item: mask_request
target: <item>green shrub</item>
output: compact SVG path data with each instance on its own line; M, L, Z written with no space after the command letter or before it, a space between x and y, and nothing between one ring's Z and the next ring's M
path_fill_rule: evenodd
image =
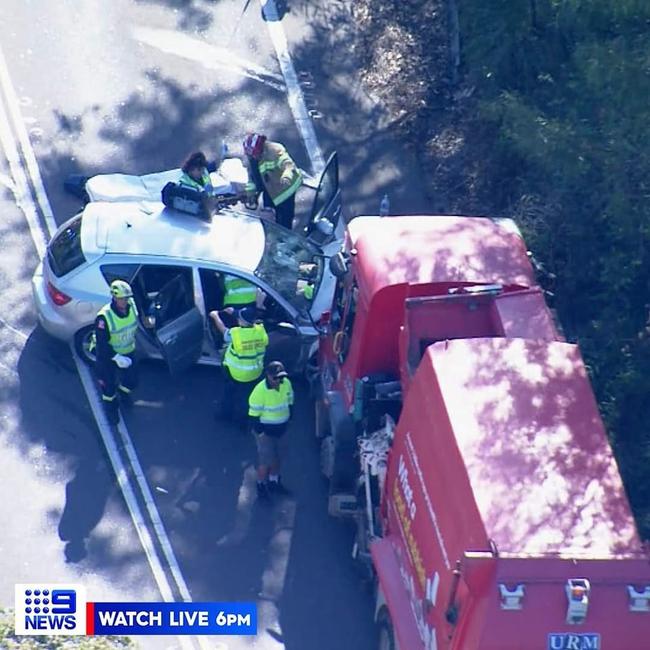
M108 636L87 637L83 636L18 636L14 634L14 612L10 609L1 609L0 614L0 649L5 650L17 649L24 650L106 650L127 649L136 647L128 637Z

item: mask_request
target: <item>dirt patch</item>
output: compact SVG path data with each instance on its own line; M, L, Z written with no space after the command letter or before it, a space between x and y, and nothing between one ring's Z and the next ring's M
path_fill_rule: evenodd
M374 0L355 0L353 14L360 34L355 53L362 64L362 79L367 92L383 104L390 120L415 147L424 173L430 180L426 188L432 212L463 214L488 214L498 216L504 213L508 193L491 171L489 160L494 136L490 129L475 118L477 111L472 87L460 83L452 84L448 7L447 0L397 0L378 3Z

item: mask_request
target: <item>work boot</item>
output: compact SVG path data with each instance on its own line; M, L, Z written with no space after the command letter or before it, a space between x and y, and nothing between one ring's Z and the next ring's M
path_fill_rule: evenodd
M257 496L259 501L270 501L270 496L269 485L267 481L257 481L256 488L257 486Z

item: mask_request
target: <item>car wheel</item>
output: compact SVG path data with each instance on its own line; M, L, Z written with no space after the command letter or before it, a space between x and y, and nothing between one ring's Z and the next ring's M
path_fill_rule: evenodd
M378 629L378 650L396 650L393 627L389 615L386 610L383 610L379 617L377 625Z
M90 325L80 330L75 334L74 341L75 350L78 356L87 364L93 366L96 362L96 356L93 349L91 351L91 342L94 331L94 325Z

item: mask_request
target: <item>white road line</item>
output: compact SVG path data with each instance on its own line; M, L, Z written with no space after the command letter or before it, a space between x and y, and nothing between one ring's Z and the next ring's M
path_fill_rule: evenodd
M120 457L116 444L106 420L89 371L80 360L71 345L71 351L83 386L136 530L162 597L167 602L175 601L173 593L131 485L126 469ZM23 156L26 161L38 202L45 219L45 224L50 238L56 229L51 206L44 187L37 162L23 124L17 100L6 65L3 53L0 47L0 86L20 140ZM16 198L25 213L33 240L40 257L45 253L46 243L15 141L11 132L6 114L0 100L0 142L5 150L16 187ZM156 533L179 591L186 601L192 601L181 573L140 465L133 469ZM120 433L124 444L131 447L131 454L127 451L130 461L137 460L127 429L122 420ZM185 650L194 650L190 637L178 637L181 645ZM208 646L203 638L198 637L199 645L206 650ZM21 125L26 138L20 138Z
M80 359L73 348L73 358L101 436L115 473L142 545L144 549L158 587L165 601L173 601L173 593L155 549L154 544L132 488L126 469L120 458L118 449L115 440L110 431L110 426L106 419L101 402L96 394L94 382L89 370Z
M191 602L192 598L177 561L166 531L148 484L126 426L121 415L118 429L137 482L141 489L143 498L157 536L170 569L182 598L187 602Z
M10 78L4 55L0 48L0 86L4 91L8 108L12 118L15 132L18 138L32 183L41 208L50 237L54 234L57 228L41 177L39 169L19 107L19 103Z
M304 98L290 54L285 33L279 17L275 0L259 0L287 89L287 100L311 163L313 177L318 177L326 166L310 115L307 109ZM258 626L280 633L279 613L278 602L284 589L291 545L296 511L296 502L287 500L275 508L276 520L276 531L271 542L270 560L265 569L262 580L262 589L258 603ZM265 635L260 646L266 648L268 637ZM278 641L273 641L274 648Z
M103 407L96 393L94 382L89 370L77 355L72 345L71 351L84 389L105 447L108 454L137 533L146 555L155 580L162 596L166 602L175 602L171 587L157 553L147 525L140 509L125 467L121 460L117 446L104 412ZM178 636L178 640L185 650L195 650L189 637Z
M301 87L300 87L294 65L290 55L286 38L279 16L275 0L259 0L265 17L268 30L275 49L280 67L287 89L287 99L297 127L299 131L310 159L313 175L318 176L323 171L325 164L322 152L316 136L312 121L306 106Z
M0 316L0 324L4 325L8 329L15 334L25 340L29 339L29 335L22 331L14 327L7 321Z
M46 249L46 244L39 221L38 215L31 197L27 178L23 169L19 153L9 125L9 120L0 96L0 143L6 155L14 182L14 194L17 206L24 214L33 240L40 260L44 256ZM2 80L0 80L0 87L2 87Z
M163 52L191 60L209 69L216 69L225 70L232 74L246 77L266 85L280 92L284 92L285 88L282 76L237 56L231 49L210 45L199 39L192 38L178 31L143 27L133 27L132 32L136 40L158 49Z

